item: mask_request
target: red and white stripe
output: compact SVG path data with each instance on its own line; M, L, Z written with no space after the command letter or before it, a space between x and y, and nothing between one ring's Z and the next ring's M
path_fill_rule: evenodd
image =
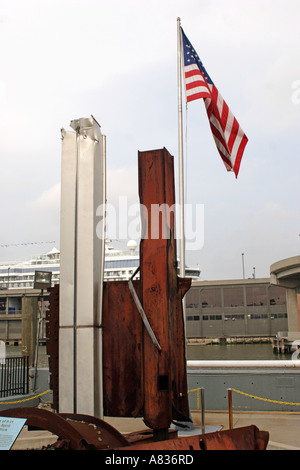
M210 90L206 81L203 75L196 64L192 64L184 67L185 85L187 102L193 101L193 100L207 97L210 98L211 94Z
M220 155L228 171L234 171L237 178L241 160L248 139L237 121L215 86L211 83L207 83L204 76L195 63L184 67L186 98L187 102L202 98L204 99L206 109L214 139Z

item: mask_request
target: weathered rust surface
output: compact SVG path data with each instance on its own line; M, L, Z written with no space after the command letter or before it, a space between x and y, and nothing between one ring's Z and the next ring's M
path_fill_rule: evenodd
M46 313L46 335L47 339L46 344L46 349L48 356L50 380L50 387L53 392L53 402L52 406L54 410L59 411L59 371L58 367L59 347L59 285L55 285L51 290L50 295L50 303L48 311Z
M254 425L249 426L199 435L195 435L186 437L181 437L158 442L140 442L133 444L129 447L119 448L119 450L188 450L266 450L269 438L269 433L265 431L261 431Z
M58 437L57 441L49 447L54 449L71 450L266 450L269 438L269 432L261 431L254 425L223 431L177 438L177 430L169 429L167 440L155 442L154 430L147 429L123 435L108 423L98 418L82 414L55 413L44 409L31 407L27 408L18 408L2 411L0 415L18 418L27 418L26 425L51 432Z
M138 153L139 169L139 191L141 206L145 211L141 210L142 240L140 247L140 280L132 282L153 331L161 346L161 351L156 347L146 329L130 292L128 282L104 282L103 321L103 353L104 413L108 416L143 416L146 425L153 429L167 429L172 420L189 420L189 411L187 389L184 322L182 308L182 298L191 285L191 279L182 279L177 276L177 266L176 243L174 235L175 225L174 211L168 211L175 203L174 176L174 166L173 157L164 149ZM158 211L151 212L153 203L163 211L157 224Z
M89 449L96 449L107 450L111 449L116 445L121 445L125 447L129 445L127 439L118 431L108 423L96 417L83 414L73 414L61 413L60 417L64 418L73 428L81 434Z
M124 436L106 422L98 418L86 415L78 414L60 414L47 410L32 407L30 408L18 408L1 411L0 416L6 416L27 419L26 424L43 430L46 430L58 436L57 442L50 447L59 449L72 450L107 450L120 446L123 448L130 445Z
M154 442L154 432L153 430L149 428L145 428L145 429L138 431L133 432L124 434L124 436L129 444L131 446L145 444ZM176 439L177 437L177 430L173 429L169 429L168 432L168 439Z
M265 431L261 431L254 425L211 433L204 434L201 438L203 439L205 450L212 450L216 449L221 450L265 450L267 446L269 438L269 433Z
M104 384L103 389L104 415L109 416L118 416L122 417L131 416L142 416L143 408L142 365L142 344L143 330L141 318L131 296L127 281L119 281L117 282L105 282L103 294L103 380ZM139 281L133 281L134 286L138 296L140 293L140 285Z
M190 280L180 280L177 275L177 261L175 231L175 206L174 165L173 158L166 149L144 152L139 152L138 156L139 172L139 190L140 202L144 210L141 210L142 238L140 245L141 301L152 328L162 348L161 352L155 347L148 334L144 334L143 378L144 382L144 419L146 424L153 429L169 428L172 419L182 419L189 420L189 413L187 393L186 366L184 328L182 306L182 295L190 286Z

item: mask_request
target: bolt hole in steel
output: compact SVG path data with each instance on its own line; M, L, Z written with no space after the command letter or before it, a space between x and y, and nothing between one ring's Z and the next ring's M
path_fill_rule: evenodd
M199 445L201 450L206 450L205 442L201 439L200 440Z
M159 385L159 390L162 391L168 391L169 389L169 377L166 375L161 375L158 377Z

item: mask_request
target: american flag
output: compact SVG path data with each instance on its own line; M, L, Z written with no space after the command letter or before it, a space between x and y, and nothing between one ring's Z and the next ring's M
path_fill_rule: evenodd
M210 125L215 142L220 155L228 171L234 171L236 178L238 174L242 156L248 139L234 116L220 94L209 76L196 52L181 27L184 62L184 75L186 95L187 102L202 98L203 97Z

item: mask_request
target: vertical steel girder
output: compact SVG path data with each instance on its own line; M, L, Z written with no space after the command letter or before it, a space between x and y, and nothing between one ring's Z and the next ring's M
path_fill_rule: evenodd
M59 411L59 372L58 368L59 358L59 285L55 285L54 287L50 289L50 303L49 308L46 313L46 335L47 339L46 344L46 349L48 357L50 378L50 389L52 390L53 400L52 406L54 410Z
M182 279L177 276L177 261L175 231L175 213L174 165L173 158L166 149L138 153L139 177L139 192L141 207L142 240L140 244L140 280L132 282L134 294L127 282L105 282L104 287L103 323L104 414L112 416L143 416L146 425L155 430L167 429L172 420L189 420L189 412L187 390L184 323L182 307L182 298L191 285L191 279ZM134 296L135 292L148 322L147 326Z
M142 240L140 246L141 299L144 310L161 346L161 350L156 349L149 335L145 334L143 344L144 414L145 423L152 429L166 429L170 426L172 419L189 418L187 391L184 324L182 306L182 296L190 287L191 279L179 279L177 275L177 263L175 229L175 204L174 165L173 158L166 149L138 153L139 169L139 193L141 205Z

